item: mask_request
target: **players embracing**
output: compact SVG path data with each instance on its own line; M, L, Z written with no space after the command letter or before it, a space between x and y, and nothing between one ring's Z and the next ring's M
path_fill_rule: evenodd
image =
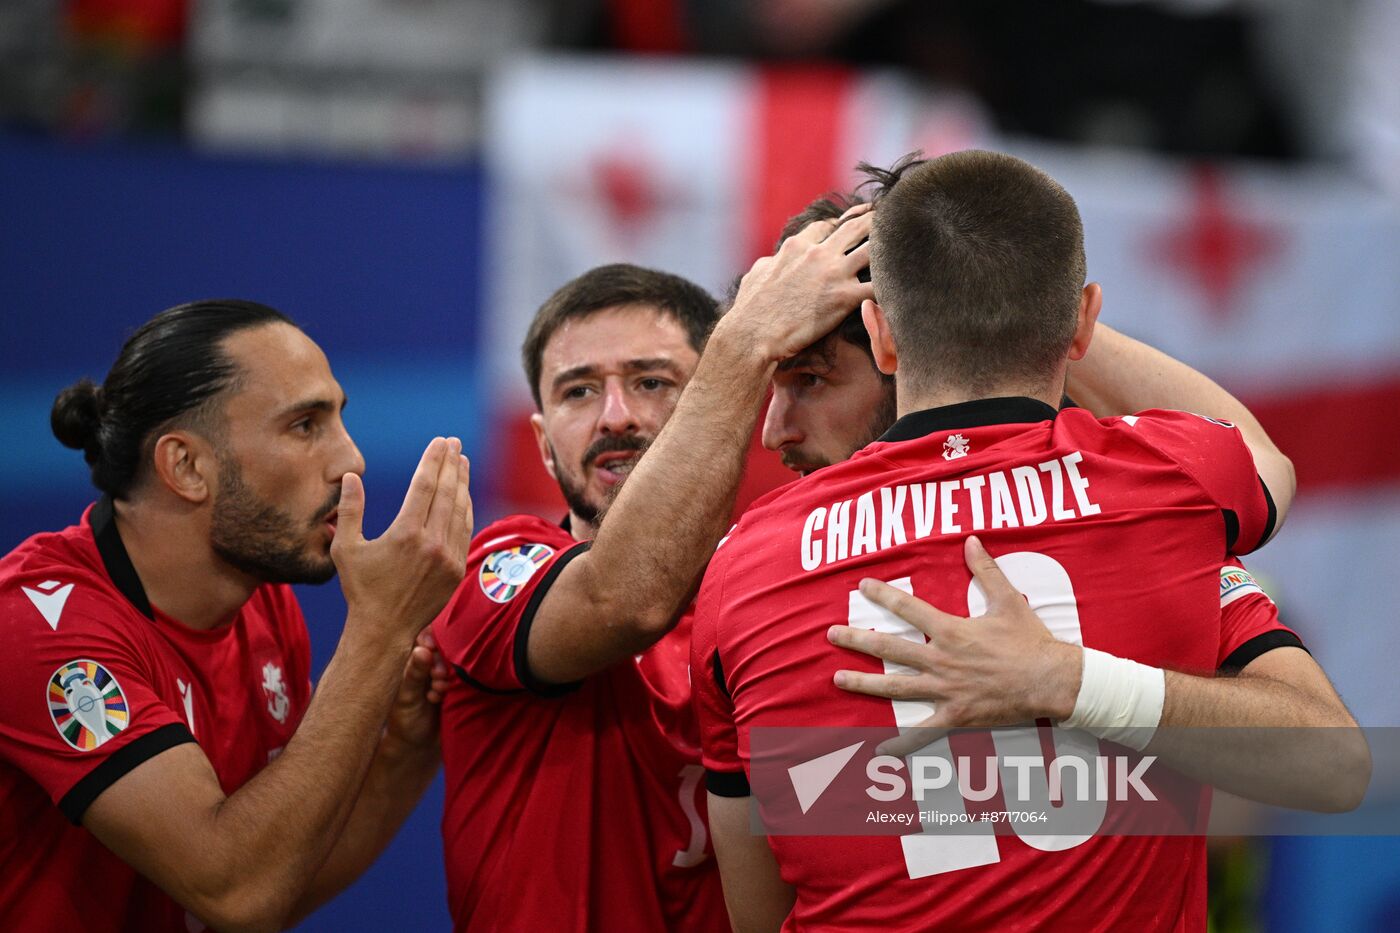
M699 597L692 638L711 820L734 926L741 929L1204 929L1204 843L1198 836L1087 837L1071 843L1033 845L1015 836L760 836L749 829L754 729L810 726L940 728L1030 723L1041 718L1119 740L1230 789L1320 810L1356 806L1370 772L1365 740L1300 641L1278 622L1266 599L1226 622L1218 593L1222 558L1266 543L1292 495L1292 468L1240 408L1242 427L1172 410L1100 420L1082 409L1059 409L1071 361L1087 360L1102 295L1087 284L1078 213L1070 197L1048 177L1012 157L972 151L910 166L873 212L872 275L879 300L862 308L881 372L894 375L899 419L876 443L755 503L716 554ZM1111 382L1094 386L1104 367L1140 366L1134 376L1150 395L1180 375L1179 364L1115 334L1099 360L1079 375L1111 399ZM1282 762L1307 764L1295 733L1255 729L1245 749L1238 732L1158 731L1157 726L1337 726L1295 780L1255 783ZM1222 392L1198 380L1181 395L1221 403ZM1238 677L1213 678L1178 672L1238 669ZM832 644L874 655L831 654Z
M479 534L462 588L434 631L461 684L447 695L444 732L449 794L444 830L454 920L459 929L715 929L723 926L705 829L711 819L730 917L737 928L1001 925L1025 906L1000 892L1014 867L1077 879L1102 846L1129 849L1139 873L1172 865L1174 904L1063 899L1041 924L1076 923L1098 908L1150 926L1193 928L1204 922L1200 841L1098 842L1075 855L1000 851L946 867L956 898L901 886L922 873L887 852L892 839L770 842L748 828L747 733L753 724L894 724L889 703L853 695L918 696L964 714L957 725L1067 719L1114 734L1090 714L1104 675L1136 698L1131 726L1197 722L1182 713L1213 681L1164 673L1165 668L1236 673L1247 688L1210 696L1215 722L1354 726L1329 684L1256 586L1219 597L1221 563L1266 541L1292 498L1292 469L1243 406L1196 372L1105 327L1089 353L1101 296L1085 279L1077 209L1059 186L1017 159L976 152L874 173L885 196L909 173L940 178L903 197L905 220L885 221L887 251L903 255L904 279L875 270L876 286L913 311L892 328L863 282L870 216L833 201L795 218L777 255L757 263L705 345L714 302L683 280L629 266L601 267L564 286L538 313L524 347L541 456L570 506L562 525L521 515ZM1169 635L1097 628L1091 613L1074 633L995 598L984 629L998 637L975 676L949 684L936 641L912 657L910 636L936 623L932 606L875 584L858 593L868 615L903 620L899 641L838 626L862 576L895 579L893 563L939 559L917 591L946 607L972 576L999 594L1013 592L969 530L997 539L1033 533L1075 565L1127 548L1184 562L1122 612L1152 611L1174 620ZM773 391L763 440L804 474L858 455L776 494L742 520L708 568L695 627L688 601L724 525L759 399L770 377ZM1127 415L1141 408L1192 409L1235 420L1241 428L1167 411L1101 425L1088 411L1057 411L1068 383L1097 416ZM860 662L831 643L908 664L919 676L900 679L837 669ZM696 799L696 733L685 703L694 688L703 724L708 808ZM1134 478L1177 472L1182 519ZM1051 516L1017 507L1027 465ZM1139 529L1121 538L1103 534L1103 489L1111 489L1109 515ZM1352 772L1364 772L1365 744L1342 743ZM1281 791L1295 805L1330 807L1295 785ZM694 685L679 655L693 636ZM911 503L943 483L948 497ZM802 498L801 516L779 506ZM1247 785L1259 767L1232 776Z
M1269 763L1295 763L1293 783L1270 784L1270 800L1324 810L1355 806L1370 768L1365 743L1325 676L1233 557L1266 543L1292 500L1292 468L1245 409L1206 378L1096 322L1102 294L1086 281L1081 229L1073 200L1048 177L1008 155L963 153L877 172L879 207L819 201L745 277L726 314L704 290L676 276L628 265L601 266L562 286L535 315L523 352L541 458L569 504L562 523L515 515L479 531L465 556L465 575L431 632L454 677L441 711L449 904L457 930L668 930L1070 928L1202 929L1204 849L1199 838L1101 837L1051 853L999 836L929 848L890 837L766 838L750 831L750 733L766 725L986 727L1049 718L1137 746L1248 797ZM116 449L111 398L82 395L83 445L106 497L73 530L34 539L0 565L24 650L5 659L7 702L20 703L19 685L46 678L50 711L3 724L0 786L19 788L0 818L81 854L122 914L102 917L107 928L274 927L308 911L364 870L432 777L437 751L426 645L412 638L447 596L472 519L457 443L434 440L394 530L375 543L359 536L362 461L338 419L343 398L318 350L280 314L244 302L178 308L153 323L195 328L220 371ZM280 581L327 578L338 565L351 609L344 642L313 700L300 613ZM749 441L771 387L763 441L805 478L760 501L726 536ZM54 923L78 916L73 878L45 869L0 885L0 914ZM1157 726L1334 726L1326 790L1295 747L1262 729L1245 750ZM261 641L211 653L212 636L250 631ZM256 742L227 742L249 715L264 727ZM218 685L219 661L264 679ZM268 670L262 642L275 642L282 666ZM105 465L120 453L129 469L115 480ZM97 596L58 589L68 575ZM1088 410L1061 406L1067 388Z

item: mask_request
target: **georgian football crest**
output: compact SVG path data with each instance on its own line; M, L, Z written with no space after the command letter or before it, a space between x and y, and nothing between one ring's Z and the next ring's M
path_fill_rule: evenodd
M51 717L59 734L70 746L79 751L88 751L98 747L129 726L129 711L125 697L116 678L100 664L92 660L82 659L70 662L59 668L50 679L47 696Z
M513 599L519 590L554 553L554 549L544 544L527 544L491 553L483 563L479 575L479 583L484 594L494 602L505 603Z
M263 680L262 687L267 697L267 709L270 715L279 723L286 723L290 707L290 699L287 694L282 671L278 665L268 662L262 669Z
M950 436L945 440L943 454L944 460L952 460L968 456L970 442L962 434L955 434Z

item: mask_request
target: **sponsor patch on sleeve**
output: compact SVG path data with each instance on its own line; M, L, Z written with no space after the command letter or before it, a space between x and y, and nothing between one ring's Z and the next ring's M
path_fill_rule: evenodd
M53 722L60 736L74 749L85 752L100 746L127 728L131 719L127 701L117 680L104 666L92 660L80 659L65 664L52 675L47 688L47 702Z
M479 574L479 583L484 594L490 599L498 603L506 603L514 598L522 586L530 580L539 568L553 556L555 549L543 544L526 544L491 553L482 564Z
M1248 571L1241 567L1227 565L1222 567L1220 571L1220 604L1222 608L1234 601L1252 593L1267 595Z

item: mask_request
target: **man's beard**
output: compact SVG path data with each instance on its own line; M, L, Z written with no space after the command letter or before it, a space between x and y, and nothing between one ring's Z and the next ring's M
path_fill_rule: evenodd
M894 383L892 379L883 379L881 400L872 414L871 420L867 428L868 436L865 440L857 449L861 449L877 440L887 432L898 419L897 401Z
M236 460L223 452L219 455L220 479L212 516L211 543L214 552L228 564L266 583L323 584L335 576L336 568L329 556L313 557L307 553L308 532L316 530L338 505L340 494L338 488L308 524L300 524L292 516L257 497L245 484Z
M804 475L830 465L830 461L823 458L810 457L803 451L797 448L787 448L780 453L780 459L783 466L790 470Z
M854 445L840 460L845 460L881 437L897 419L897 404L893 385L889 384L882 393L880 402L872 412L864 430ZM810 457L800 448L789 448L780 454L781 463L788 469L806 474L831 465L834 461L818 457Z
M595 503L588 500L585 494L586 482L565 470L559 468L556 472L558 485L571 513L581 521L597 529L624 484L626 478L606 491L604 501ZM582 458L580 477L586 475L594 459L605 453L621 451L636 451L640 457L649 447L652 439L634 435L610 435L600 438L588 447ZM551 445L550 451L555 463L559 464L559 459Z

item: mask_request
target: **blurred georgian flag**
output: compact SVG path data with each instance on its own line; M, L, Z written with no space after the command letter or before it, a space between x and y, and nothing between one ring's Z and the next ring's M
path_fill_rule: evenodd
M770 248L784 220L817 194L851 185L858 159L886 165L913 148L934 154L976 146L1009 150L1045 168L1075 195L1085 219L1090 276L1105 288L1103 320L1197 366L1249 403L1298 467L1300 495L1280 537L1249 562L1272 580L1287 622L1300 630L1365 725L1400 724L1391 660L1400 650L1400 301L1400 208L1380 193L1332 170L1196 164L1139 154L1042 147L993 137L981 112L967 99L929 95L893 76L830 70L781 71L739 66L558 58L525 60L501 72L491 85L486 140L492 186L487 343L495 393L497 510L563 514L559 494L540 466L526 420L534 408L519 363L519 346L534 310L562 282L600 263L629 261L689 276L721 296L734 276ZM745 499L790 478L774 457L758 449L751 459ZM1131 585L1131 556L1123 559L1125 585Z

